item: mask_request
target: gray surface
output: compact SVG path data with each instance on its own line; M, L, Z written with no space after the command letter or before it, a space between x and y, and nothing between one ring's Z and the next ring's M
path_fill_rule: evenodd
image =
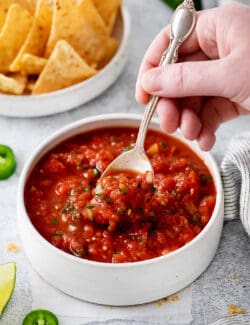
M12 260L17 260L18 277L14 295L3 316L0 320L0 325L16 325L20 324L24 314L31 309L31 297L27 274L30 265L22 251L14 255L7 253L4 247L5 243L1 241L3 235L9 240L20 244L16 222L16 193L19 176L25 162L34 148L49 134L70 122L78 120L87 116L113 112L142 113L144 109L134 102L134 86L139 65L143 54L153 38L170 19L170 11L158 0L127 0L126 2L130 10L132 22L131 48L129 61L123 74L109 90L95 100L84 106L67 113L54 116L34 119L12 119L0 117L0 143L5 143L11 146L14 150L18 159L18 169L16 173L10 180L0 183L0 264ZM206 271L193 285L193 304L192 308L193 324L210 324L214 321L227 315L228 304L234 303L250 311L250 305L249 252L250 248L249 241L239 221L235 221L225 224L220 246L214 260ZM249 130L250 117L244 117L226 124L219 130L217 142L213 152L219 164L224 154L230 138L237 133ZM238 273L240 279L232 281L231 276ZM207 1L206 6L211 7L215 1ZM111 324L118 324L118 322L111 322Z
M235 304L245 308L250 312L250 278L249 274L250 270L250 250L249 239L244 231L240 221L230 221L225 223L219 248L213 261L205 272L193 284L193 296L192 313L194 320L192 324L210 324L218 319L226 316L229 304ZM239 278L236 280L231 279L233 274L237 274Z

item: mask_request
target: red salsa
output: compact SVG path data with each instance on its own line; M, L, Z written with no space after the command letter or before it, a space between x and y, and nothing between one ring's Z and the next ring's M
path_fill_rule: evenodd
M183 143L178 140L160 132L148 131L145 147L154 169L154 178L150 172L143 175L135 175L125 172L118 175L111 175L100 179L101 174L112 160L124 151L132 148L136 138L137 130L132 128L108 128L93 131L76 136L65 141L47 153L35 167L27 182L25 190L25 202L27 210L32 222L41 235L58 248L73 255L90 260L115 263L141 261L163 255L182 247L200 233L210 219L215 205L216 195L214 183L210 174L203 161Z

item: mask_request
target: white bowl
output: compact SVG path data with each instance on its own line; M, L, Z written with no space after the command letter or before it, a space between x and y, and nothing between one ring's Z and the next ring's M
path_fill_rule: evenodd
M117 264L96 262L79 258L64 252L55 247L42 237L32 224L26 211L24 203L24 190L26 181L35 165L45 153L66 139L77 134L104 127L123 126L131 127L139 125L141 117L136 115L117 114L92 117L82 120L65 127L57 132L40 145L27 162L20 178L18 193L18 218L21 236L25 250L35 270L46 280L54 286L64 292L77 298L100 304L115 305L130 305L146 303L165 297L178 291L194 281L207 267L213 258L217 249L223 224L223 192L221 180L217 165L209 153L201 152L196 144L185 141L203 160L209 169L214 179L217 194L215 208L210 220L202 232L186 245L166 255L152 259L138 262ZM152 122L150 128L154 130L160 130L158 122Z
M49 93L38 95L29 95L21 96L0 94L0 115L12 117L34 117L50 115L66 111L85 103L96 97L109 87L115 81L122 71L125 66L126 60L128 56L128 48L130 29L130 18L127 9L123 6L117 18L113 34L120 42L119 48L114 56L106 66L97 74L93 77L77 84L60 90Z

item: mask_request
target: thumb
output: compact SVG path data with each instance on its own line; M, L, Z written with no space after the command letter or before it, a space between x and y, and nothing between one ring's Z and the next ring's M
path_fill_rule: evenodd
M155 95L162 97L176 97L201 96L211 96L230 97L230 90L232 86L229 73L230 70L226 59L219 60L203 61L189 62L185 62L167 65L163 67L159 67L149 70L142 75L142 86L146 92Z

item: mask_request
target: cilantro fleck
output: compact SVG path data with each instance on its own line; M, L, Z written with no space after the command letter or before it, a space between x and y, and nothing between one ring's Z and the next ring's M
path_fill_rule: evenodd
M211 181L212 181L212 176L208 174L204 174L206 173L202 174L201 175L201 181L205 184L206 184Z
M85 248L83 247L79 249L75 249L72 247L70 248L73 254L78 257L83 257L87 255L87 252Z
M72 203L70 202L68 202L62 211L62 213L68 212L74 209L74 207Z
M160 141L160 144L162 148L166 148L168 146L166 142L162 141L161 143Z
M112 202L110 198L110 197L107 196L107 195L103 195L101 196L104 201L109 204Z
M88 205L87 204L86 209L92 209L96 207L93 205Z
M53 218L51 222L54 226L55 225L59 224L59 220L57 218Z
M72 219L73 221L77 220L80 216L80 213L76 210L74 210L72 215Z
M201 225L201 217L199 213L197 212L193 214L192 219L195 224L200 225Z
M135 144L133 143L131 143L131 144L124 148L123 151L125 152L130 150L133 149Z

